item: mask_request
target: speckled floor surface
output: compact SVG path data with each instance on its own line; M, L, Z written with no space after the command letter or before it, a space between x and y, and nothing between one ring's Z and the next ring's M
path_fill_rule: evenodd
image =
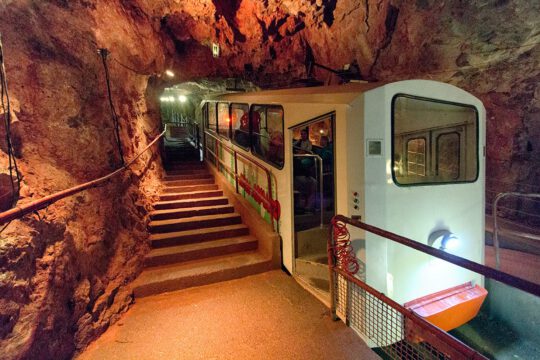
M241 279L139 299L123 317L76 359L80 360L101 359L314 359L374 359L378 358L353 331L340 321L334 322L330 317L328 309L294 281L291 277L280 271L272 271Z

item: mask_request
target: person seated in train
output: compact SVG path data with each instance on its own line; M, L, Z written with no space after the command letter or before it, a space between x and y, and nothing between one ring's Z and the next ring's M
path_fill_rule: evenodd
M234 133L233 138L236 143L243 147L249 147L249 113L244 113L241 117L239 122L235 121L237 119L233 119L233 124L237 124L238 128L234 129ZM233 118L236 115L233 112Z
M309 138L308 130L306 129L302 129L301 132L301 138L293 143L294 152L297 153L301 154L310 153L312 152L312 144Z

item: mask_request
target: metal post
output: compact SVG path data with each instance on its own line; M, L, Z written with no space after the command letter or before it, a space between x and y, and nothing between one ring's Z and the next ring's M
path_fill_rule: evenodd
M502 193L496 196L492 209L493 223L494 221L493 228L493 242L495 251L495 255L496 269L500 271L500 257L498 233L497 214L497 209L498 201L506 195Z
M196 143L196 147L198 150L200 146L199 139L199 126L198 128L197 124L193 124L193 125L195 128Z
M331 312L331 316L334 321L337 321L338 319L336 311L335 286L335 274L334 269L335 265L333 251L333 224L329 228L329 234L327 244L327 248L328 262L329 272L330 298L331 304L330 308Z
M234 164L235 168L234 171L235 177L235 181L236 193L240 193L239 192L238 169L237 157L237 153L238 152L234 151Z
M321 211L320 218L320 229L324 228L324 216L323 185L323 162L321 157L317 156L317 159L319 163L319 181L320 201L320 213Z
M498 201L507 196L523 197L528 198L540 199L540 194L530 193L525 193L509 192L507 193L499 193L496 197L493 204L492 208L493 224L493 243L495 252L496 268L498 271L500 268L500 245L498 235L497 208L498 204ZM540 240L540 236L535 236L534 234L522 233L524 232L511 231L513 234L535 240Z
M273 199L272 192L272 187L271 176L270 172L266 169L264 169L266 173L267 177L267 181L268 195L271 201ZM270 204L270 216L271 220L272 228L274 228L274 205L272 201Z

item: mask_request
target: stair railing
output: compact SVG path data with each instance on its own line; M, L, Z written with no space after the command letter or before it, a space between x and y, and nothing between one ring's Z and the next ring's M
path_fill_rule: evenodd
M261 200L264 204L263 206L269 211L271 220L272 227L274 228L275 220L275 214L279 214L280 209L279 209L277 201L273 198L272 185L272 173L263 164L237 151L233 148L223 143L223 141L217 136L207 131L204 131L205 136L213 139L216 145L216 149L211 149L209 146L209 141L205 140L205 151L212 156L215 165L218 170L223 169L235 179L235 185L236 193L239 193L239 189L240 185L246 189L250 194L254 194L256 190L252 185L246 182L238 172L238 161L244 161L252 164L264 172L267 180L267 189L268 199L263 197ZM234 158L234 168L232 168L221 159L219 155L221 151L226 151ZM276 195L277 193L277 184L275 184L276 188Z
M330 281L331 312L334 319L341 315L346 323L368 340L372 347L377 347L391 359L485 359L485 357L439 328L433 325L412 311L399 304L372 287L355 275L363 267L353 250L347 224L459 266L534 295L540 297L540 285L528 281L426 245L396 234L341 215L336 215L332 220L327 246Z
M518 197L534 199L540 199L540 194L532 193L527 193L508 192L504 193L499 193L494 200L492 208L493 226L493 243L495 251L496 269L499 270L500 268L500 246L498 234L499 233L497 210L498 204L501 199L512 196L514 197ZM540 237L539 235L523 232L512 230L505 230L505 233L517 236L534 240L540 241Z
M167 130L167 126L165 124L165 129L151 142L131 160L118 169L102 177L58 192L44 197L26 204L21 205L0 213L0 225L22 217L27 214L43 209L56 202L69 196L71 196L88 189L99 187L129 168L138 158L155 144L159 140L164 136Z

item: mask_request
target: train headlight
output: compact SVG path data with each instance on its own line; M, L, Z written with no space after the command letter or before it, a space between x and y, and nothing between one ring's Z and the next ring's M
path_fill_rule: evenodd
M447 229L437 230L431 233L428 238L428 245L434 247L438 247L439 249L444 251L449 250L453 250L459 247L460 242L458 237Z

